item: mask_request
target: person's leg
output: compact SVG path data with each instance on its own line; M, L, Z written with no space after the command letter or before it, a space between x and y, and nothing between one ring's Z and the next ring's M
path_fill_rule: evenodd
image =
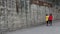
M51 27L52 23L51 20L49 20L49 24Z
M50 20L50 24L52 27L52 20Z
M52 19L51 21L51 26L52 24Z
M47 26L47 22L46 20L46 24Z
M50 25L50 21L49 19L49 23Z
M48 27L48 21L46 21L47 25Z

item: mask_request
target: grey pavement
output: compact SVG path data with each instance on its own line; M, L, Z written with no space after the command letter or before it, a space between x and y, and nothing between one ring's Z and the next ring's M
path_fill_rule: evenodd
M60 34L60 21L53 21L53 25L51 26L47 26L45 25L36 27L25 29L19 30L12 32L7 32L7 34Z

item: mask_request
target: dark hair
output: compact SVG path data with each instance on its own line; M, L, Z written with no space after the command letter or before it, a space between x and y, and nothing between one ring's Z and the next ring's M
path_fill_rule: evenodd
M52 16L52 14L49 15Z
M48 15L47 13L46 16Z

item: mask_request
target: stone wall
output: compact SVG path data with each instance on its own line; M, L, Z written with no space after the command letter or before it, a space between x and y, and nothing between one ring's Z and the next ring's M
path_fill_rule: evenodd
M34 5L36 4L29 5L29 3L26 4L28 5L27 8L29 9L25 9L23 6L22 11L21 10L19 7L19 14L16 13L16 5L15 2L17 1L13 0L15 1L13 6L11 5L13 7L14 5L15 7L15 8L11 8L7 7L10 5L6 6L6 8L3 12L3 13L0 17L0 27L1 29L5 29L6 31L6 29L10 31L22 28L27 27L38 25L45 23L45 15L48 14L52 13L54 18L53 20L56 20L58 14L59 15L60 13L57 14L56 9L53 7L54 8L42 6ZM1 9L1 5L0 7ZM60 18L59 16L58 19L59 18ZM9 2L8 1L8 3L9 3ZM0 12L1 12L1 11L0 10Z

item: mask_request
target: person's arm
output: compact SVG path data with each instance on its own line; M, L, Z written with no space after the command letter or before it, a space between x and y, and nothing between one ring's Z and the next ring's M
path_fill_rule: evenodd
M52 20L54 20L54 16L52 16Z

